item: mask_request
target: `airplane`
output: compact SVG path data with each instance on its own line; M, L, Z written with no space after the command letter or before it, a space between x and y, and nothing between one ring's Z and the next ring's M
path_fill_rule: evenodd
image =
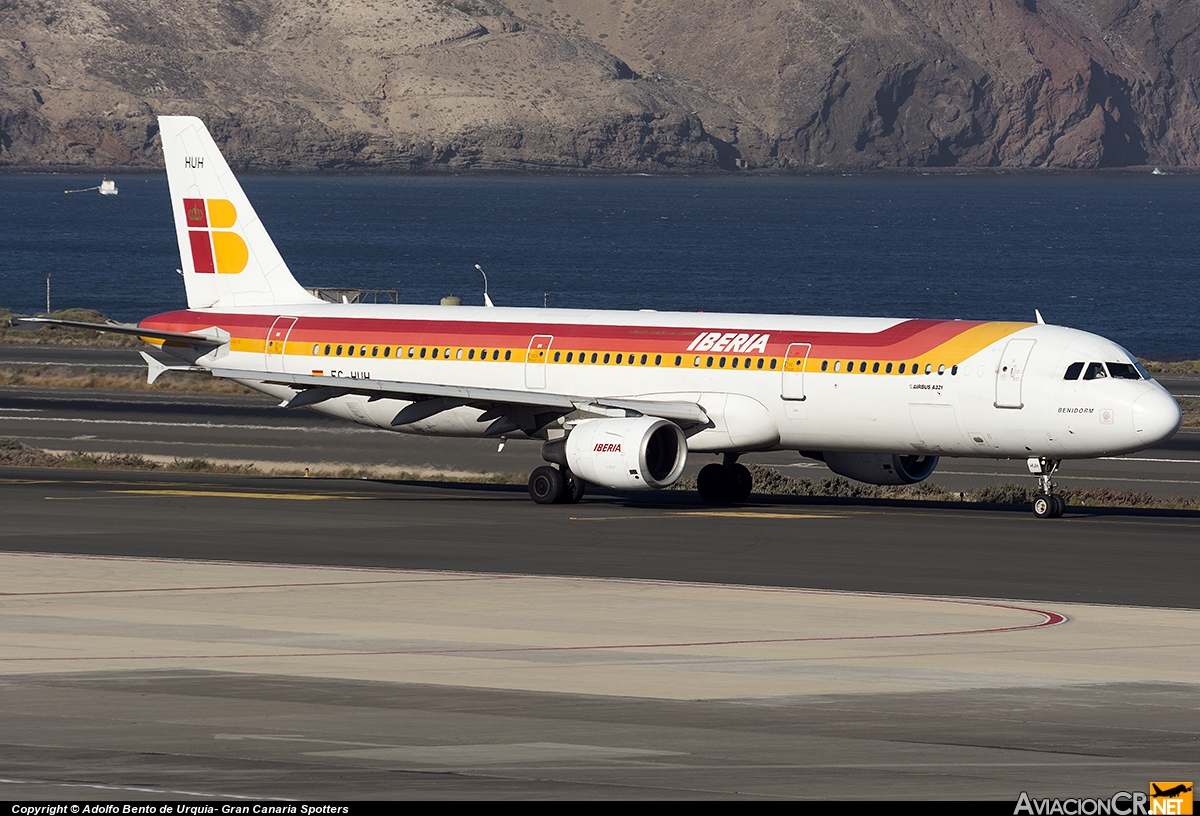
M1150 795L1154 798L1164 797L1167 798L1173 798L1179 796L1180 794L1193 791L1193 787L1182 783L1176 785L1164 791L1155 784L1151 783L1154 792Z
M705 502L734 503L747 499L753 487L750 472L737 458L753 451L792 450L822 461L837 475L876 485L913 484L932 475L941 456L1025 459L1039 483L1032 509L1039 518L1060 517L1066 506L1052 478L1063 460L1123 454L1152 447L1170 438L1182 424L1179 404L1126 350L1104 337L1042 322L1020 322L521 308L458 306L331 303L311 295L295 280L201 119L166 115L159 122L188 308L147 317L135 326L30 319L138 335L180 362L169 366L146 354L150 382L167 370L205 370L270 395L286 408L305 407L368 426L411 434L539 439L545 464L532 472L528 490L535 503L578 502L588 484L623 490L663 489L678 481L691 455L717 455L698 475L698 492Z

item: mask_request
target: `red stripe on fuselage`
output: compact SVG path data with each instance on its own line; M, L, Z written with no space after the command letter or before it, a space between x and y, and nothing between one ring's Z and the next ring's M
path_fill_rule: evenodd
M811 343L812 355L832 358L863 356L890 359L904 359L920 355L984 321L907 320L877 332L847 332L642 326L337 317L299 317L289 337L289 342L523 348L534 335L554 335L553 347L564 351L602 349L613 351L712 354L717 352L686 352L687 346L703 333L770 335L766 355L783 357L790 343ZM218 326L237 338L262 339L278 316L271 314L230 314L178 311L148 317L138 325L148 328L186 332Z

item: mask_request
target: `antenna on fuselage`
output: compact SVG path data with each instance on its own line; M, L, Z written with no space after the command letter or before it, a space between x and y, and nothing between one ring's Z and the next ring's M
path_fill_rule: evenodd
M1041 325L1045 325L1045 321L1043 317L1040 312L1040 310L1035 308L1035 312L1036 322Z
M486 274L480 264L475 264L475 268L483 274L485 288L484 289L484 301L486 307L495 307L489 296L487 290L488 286Z

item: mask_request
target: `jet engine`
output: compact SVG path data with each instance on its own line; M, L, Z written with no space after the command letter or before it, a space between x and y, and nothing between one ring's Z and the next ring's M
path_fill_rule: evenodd
M851 479L875 485L898 485L911 484L923 481L933 473L938 463L938 457L913 455L907 456L886 454L835 452L827 452L820 456L832 472Z
M679 478L686 464L687 452L686 438L678 426L664 419L647 416L588 419L576 423L566 439L548 443L543 450L544 458L567 466L572 473L588 482L616 489L660 489L670 486Z

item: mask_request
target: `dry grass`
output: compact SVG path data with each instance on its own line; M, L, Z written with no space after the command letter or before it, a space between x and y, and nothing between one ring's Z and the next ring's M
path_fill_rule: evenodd
M1148 360L1141 360L1144 367L1152 374L1200 375L1200 360L1189 360L1164 362Z
M203 458L183 459L125 453L94 453L78 451L55 451L36 448L11 438L0 438L0 466L99 469L282 476L309 476L313 478L346 478L457 483L526 484L527 476L515 473L486 473L448 472L431 469L399 470L383 467L360 467L329 465L307 468L295 465L276 463L267 467L248 462L214 461Z
M14 328L12 322L14 317L21 317L26 315L16 315L9 309L0 309L0 343L23 345L54 345L145 348L145 343L134 336L59 326L45 326L35 329ZM48 316L56 319L103 324L110 321L106 316L96 310L75 308L54 312Z
M216 378L206 373L182 372L169 372L159 377L153 385L148 384L144 370L102 371L96 368L84 366L44 365L0 365L0 386L29 386L49 388L89 388L109 390L243 394L259 393L232 381Z
M754 493L760 495L941 501L960 501L988 504L1019 505L1032 503L1035 491L1034 487L1008 483L987 486L963 493L949 491L939 485L927 482L904 486L879 486L857 482L841 477L831 477L815 481L790 477L770 468L749 463L749 468L754 478ZM1070 506L1147 508L1200 510L1200 498L1176 496L1169 499L1160 499L1148 493L1137 491L1121 491L1104 488L1059 490ZM694 479L683 479L672 486L672 490L695 490Z
M215 462L201 458L171 460L126 453L97 453L48 451L26 445L17 440L0 438L0 466L100 469L200 473L372 479L398 481L524 485L528 477L518 473L473 473L447 472L428 469L414 471L372 467L315 467L277 466L266 468L243 462ZM874 486L836 477L814 481L789 477L771 468L750 464L756 495L948 501L1009 505L1029 504L1033 501L1034 488L1012 483L986 486L966 493L957 493L927 482L906 486ZM1200 510L1200 498L1179 496L1164 500L1141 491L1120 491L1107 488L1086 488L1060 491L1070 506ZM683 478L669 489L695 491L695 480Z

